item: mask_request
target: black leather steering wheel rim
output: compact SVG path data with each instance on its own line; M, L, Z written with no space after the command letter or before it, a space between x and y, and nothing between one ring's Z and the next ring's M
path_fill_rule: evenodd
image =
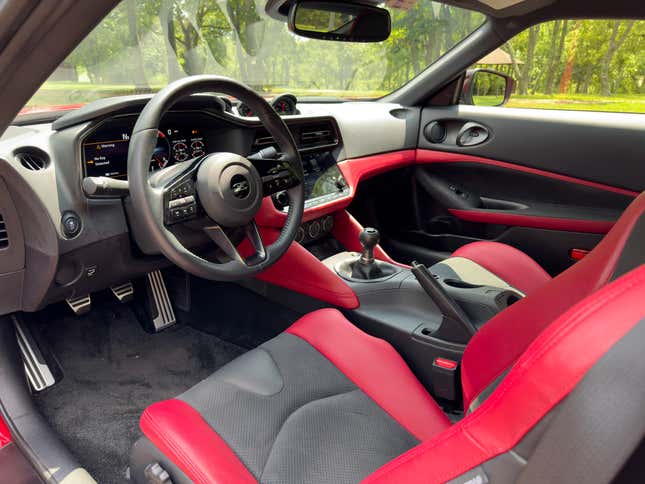
M253 276L263 271L273 264L286 252L296 236L304 211L303 167L296 144L285 123L268 102L242 83L225 77L209 75L201 75L181 79L170 84L154 95L141 112L134 127L129 146L128 157L128 176L130 195L135 218L140 230L151 238L162 254L175 264L193 275L212 280L231 281ZM164 114L179 100L190 94L213 92L230 95L247 104L259 118L279 146L283 161L287 162L299 184L287 191L290 202L286 221L277 240L266 247L259 261L252 264L243 263L239 258L220 263L211 262L188 250L163 223L164 203L159 189L152 186L149 177L149 162L156 144L160 122Z

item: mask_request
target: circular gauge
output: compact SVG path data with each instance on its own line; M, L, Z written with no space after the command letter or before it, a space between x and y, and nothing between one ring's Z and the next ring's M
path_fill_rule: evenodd
M292 115L297 113L296 106L296 99L294 95L288 94L283 94L274 99L272 103L272 106L276 112L280 115Z
M169 143L167 138L163 132L159 131L158 134L157 143L151 158L149 171L155 171L160 170L166 167L170 162L170 148Z
M255 115L249 106L244 103L240 103L237 108L238 114L243 117L251 117L255 116Z
M189 153L187 145L183 142L178 142L173 145L172 150L172 154L175 160L179 162L186 161L189 157Z
M205 146L202 140L196 140L191 143L191 144L190 148L192 157L194 158L203 156L205 153Z

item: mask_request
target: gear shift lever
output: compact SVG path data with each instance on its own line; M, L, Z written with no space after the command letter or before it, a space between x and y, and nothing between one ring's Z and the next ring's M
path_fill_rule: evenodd
M359 236L359 241L363 249L359 261L362 264L370 265L374 263L374 248L379 243L380 237L379 231L375 228L367 227L362 230Z
M359 236L359 241L363 249L359 258L353 262L351 276L356 279L363 280L368 280L379 279L385 275L382 268L382 263L380 264L374 259L374 249L378 243L380 238L379 232L376 228L363 228Z

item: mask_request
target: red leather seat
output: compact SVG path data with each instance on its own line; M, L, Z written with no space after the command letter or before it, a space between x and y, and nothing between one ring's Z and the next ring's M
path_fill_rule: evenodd
M472 284L483 284L498 287L508 286L526 295L548 283L552 278L541 266L525 253L507 244L487 241L479 241L464 245L454 252L451 257L434 266L433 273L440 267L446 266L454 271L459 279Z
M521 473L526 482L610 482L645 435L643 376L645 359L639 357L645 337L645 270L642 249L645 244L645 195L640 195L596 249L569 270L541 286L484 325L467 346L461 364L465 417L454 426L390 345L357 329L336 310L328 309L310 313L278 337L239 358L177 398L151 405L140 419L144 437L137 442L132 454L132 476L136 482L145 482L144 467L158 461L175 482L281 482L426 482L514 482Z

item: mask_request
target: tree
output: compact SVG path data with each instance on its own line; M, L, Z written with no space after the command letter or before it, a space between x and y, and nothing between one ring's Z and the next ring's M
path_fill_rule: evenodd
M524 63L521 70L521 76L519 80L519 92L522 96L528 94L529 88L529 84L533 69L534 62L535 50L537 43L540 30L540 25L534 25L529 30L529 34L526 55Z
M612 33L608 43L607 49L603 57L600 69L601 95L606 96L611 96L610 73L610 68L612 60L617 51L625 41L635 23L635 20L631 20L626 22L623 33L619 35L619 31L623 22L619 21L612 21Z
M135 92L149 92L149 88L144 69L143 55L141 51L137 22L137 13L135 0L126 0L129 40L128 44L132 54L133 72L133 78L135 86Z

